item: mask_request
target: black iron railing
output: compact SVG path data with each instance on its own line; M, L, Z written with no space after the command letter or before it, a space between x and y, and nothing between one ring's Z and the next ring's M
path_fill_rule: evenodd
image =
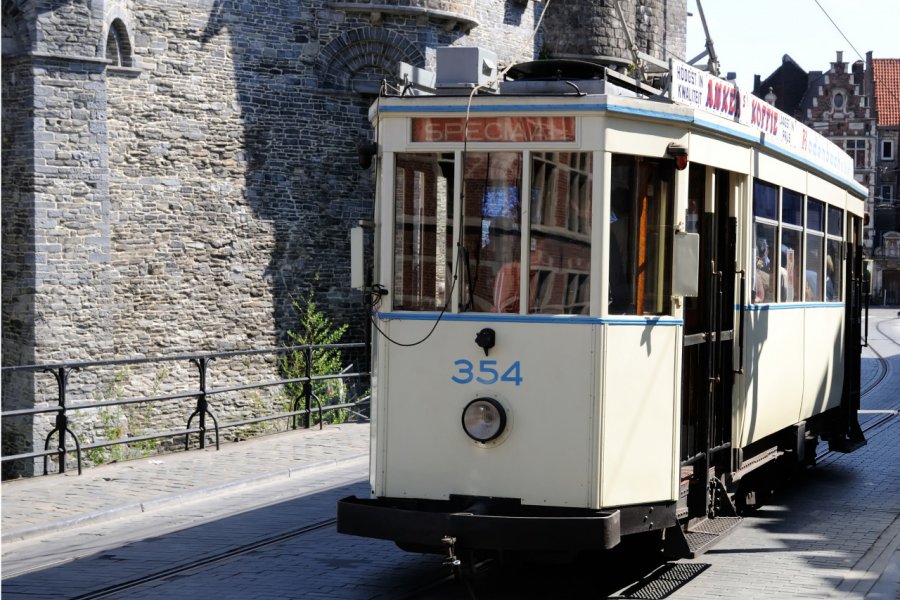
M197 448L205 448L207 435L212 432L218 450L220 430L286 419L291 429L309 428L316 413L322 429L325 414L338 410L348 410L352 420L368 420L369 395L368 388L369 372L355 372L352 365L337 373L313 374L316 353L331 350L364 354L367 346L362 343L295 346L247 351L176 355L160 357L44 364L1 368L4 380L17 373L51 373L56 381L55 393L47 392L44 397L55 398L56 406L52 406L52 401L39 403L45 406L2 411L1 418L25 418L56 413L54 426L46 436L43 450L1 456L3 463L43 458L43 473L48 474L48 457L58 457L59 473L66 471L66 455L75 451L79 475L82 471L82 453L88 450L182 436L187 451L193 434L198 434ZM166 394L95 400L90 398L73 402L68 396L70 376L76 372L140 365L163 365L173 363L189 363L197 370L197 388ZM75 411L130 405L151 405L163 402L194 401L184 407L185 414L191 409L184 428L84 444L72 430ZM280 361L290 354L301 357L304 375L300 377L271 379L222 387L212 386L211 369L213 362L227 359L270 355L273 359L268 373L278 372ZM211 409L217 398L278 386L294 389L283 394L291 402L288 410L251 418L220 423ZM338 380L343 389L356 390L339 403L329 402L325 404L316 392L316 382ZM55 436L58 443L56 449L49 448ZM70 437L74 448L66 442Z

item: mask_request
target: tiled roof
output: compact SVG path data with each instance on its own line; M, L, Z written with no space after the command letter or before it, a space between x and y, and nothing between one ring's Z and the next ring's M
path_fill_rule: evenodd
M875 89L875 102L878 115L878 126L900 126L900 59L873 59L873 65Z

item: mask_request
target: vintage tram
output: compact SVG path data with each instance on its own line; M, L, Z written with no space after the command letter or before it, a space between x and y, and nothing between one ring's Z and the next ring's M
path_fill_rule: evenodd
M651 532L673 555L695 555L738 522L740 505L753 505L752 474L776 464L811 464L820 438L837 451L850 451L865 442L857 422L859 399L861 241L865 188L854 180L851 157L812 130L732 84L682 63L671 63L666 87L660 91L599 64L568 61L538 61L512 66L499 82L489 76L493 57L483 48L439 48L436 83L382 94L371 108L377 188L373 230L374 266L360 284L373 300L373 396L370 469L371 497L348 497L338 502L338 531L395 541L404 550L455 553L458 549L548 552L612 548L625 536Z

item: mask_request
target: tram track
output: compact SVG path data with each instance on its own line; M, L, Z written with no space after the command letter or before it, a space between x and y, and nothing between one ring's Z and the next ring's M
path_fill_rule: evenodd
M337 522L333 517L279 533L200 558L75 596L73 600L90 600L117 596L181 575L210 568L246 554L295 539L314 532L334 527ZM397 597L401 600L417 600L433 597L446 597L447 592L472 600L479 600L482 596L479 592L473 576L485 576L496 570L496 561L489 559L471 564L464 574L457 573L453 567L448 566L445 576L433 578ZM900 400L891 400L888 407L865 411L874 417L864 424L863 431L869 439L885 430L884 425L895 419L900 413ZM892 376L891 364L882 353L870 345L869 349L877 362L875 374L861 388L860 393L863 398L874 392ZM877 322L875 328L885 340L899 346L882 328L883 322ZM816 460L831 459L831 455L837 456L835 452L825 451Z
M71 600L92 600L109 597L118 594L141 588L149 584L165 580L174 576L210 567L248 553L330 527L336 524L336 518L330 518L287 531L283 532L192 561L187 562L140 577L125 581L73 597Z
M861 409L860 414L876 414L880 416L866 422L862 427L862 431L868 440L882 432L883 426L897 417L900 412L900 399L894 401L892 405L876 409ZM860 391L861 399L873 392L887 379L891 369L889 361L870 343L866 347L873 353L878 365L877 374L864 385ZM895 345L900 346L899 342L888 335L882 328L884 321L875 323L875 330L882 335L883 339ZM816 463L832 456L837 456L837 453L827 450L816 456Z
M877 409L866 409L860 412L871 414L881 414L881 416L870 423L866 423L863 432L868 433L878 430L880 426L897 416L900 411L900 398L897 398L891 405ZM891 372L890 362L875 348L870 343L868 347L878 360L879 368L878 375L861 390L861 398L871 393L881 385ZM899 347L900 343L881 328L885 321L880 321L875 324L876 331L886 340Z
M458 567L447 566L452 571L448 574L419 586L404 595L398 597L398 600L418 600L428 598L430 593L436 592L453 583L458 583L464 590L470 600L479 600L479 595L475 589L473 581L474 576L480 577L488 574L496 568L498 562L491 557L474 563L463 571L458 571Z

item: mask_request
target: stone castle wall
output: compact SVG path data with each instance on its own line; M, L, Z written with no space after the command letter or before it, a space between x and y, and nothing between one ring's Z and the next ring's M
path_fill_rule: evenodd
M293 302L311 289L333 320L351 324L346 340L362 341L366 326L361 295L349 289L349 229L360 219L372 218L373 171L359 169L356 145L372 136L366 114L382 80L393 76L398 60L433 69L437 46L480 45L493 49L502 63L534 59L546 44L565 52L621 49L617 18L610 21L605 1L552 2L542 35L531 35L544 3L529 0L394 0L355 2L256 0L250 4L233 0L101 0L60 4L43 1L4 2L3 141L3 363L10 365L269 347L284 341L297 322ZM652 7L646 19L634 21L654 40L683 45L684 0L626 2L632 15ZM54 400L55 395L31 377L3 375L4 409ZM108 389L108 385L85 376L81 391ZM589 35L578 25L586 14L591 14ZM42 440L48 427L45 420L33 428ZM578 44L589 38L606 40L598 46ZM252 369L238 370L235 378L252 377ZM111 32L121 37L108 47Z

